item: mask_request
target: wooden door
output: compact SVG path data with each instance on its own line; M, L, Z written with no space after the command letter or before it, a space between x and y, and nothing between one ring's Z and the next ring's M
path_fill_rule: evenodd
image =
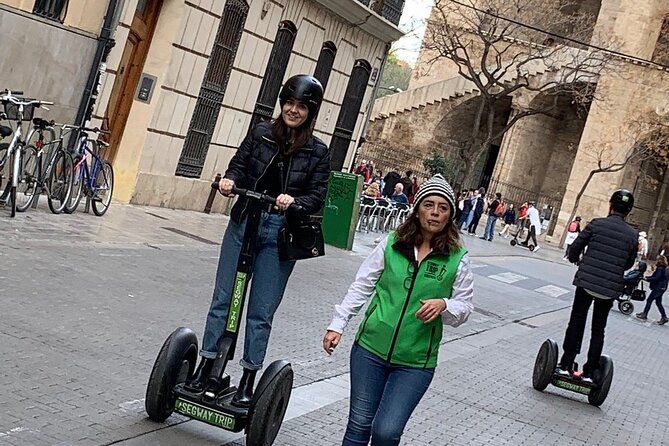
M149 49L159 14L162 0L139 0L137 5L124 50L121 59L105 114L103 127L110 132L109 141L110 146L107 150L106 157L112 164L118 152L119 145L125 129L137 86L142 73L147 54Z

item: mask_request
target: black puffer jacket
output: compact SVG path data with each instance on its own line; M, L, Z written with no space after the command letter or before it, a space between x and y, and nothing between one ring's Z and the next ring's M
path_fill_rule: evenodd
M330 154L327 145L317 137L312 136L306 145L290 157L288 161L287 188L286 193L294 197L297 204L303 207L308 214L313 214L320 210L323 206L327 189L327 185L330 169ZM255 127L244 140L230 162L223 178L232 179L237 187L255 190L259 180L265 172L273 157L279 154L279 145L273 141L270 122L262 122ZM232 209L231 218L238 223L244 218L248 208L248 200L240 199Z
M638 234L636 230L626 223L622 215L614 212L605 218L593 219L579 235L571 245L569 252L569 261L576 264L585 250L572 284L598 294L613 298L618 297L623 290L624 285L623 278L624 272L633 266L636 258Z

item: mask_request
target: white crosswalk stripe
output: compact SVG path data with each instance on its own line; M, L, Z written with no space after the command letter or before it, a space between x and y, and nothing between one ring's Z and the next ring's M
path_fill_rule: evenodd
M506 272L487 276L491 279L510 284L523 280L527 279L527 277L517 274L509 272Z
M569 290L553 285L547 285L542 287L535 289L535 291L552 297L558 297L567 293L569 293Z

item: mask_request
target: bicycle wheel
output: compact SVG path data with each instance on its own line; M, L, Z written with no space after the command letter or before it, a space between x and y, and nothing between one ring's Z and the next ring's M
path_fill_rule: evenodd
M73 163L70 154L61 149L56 153L54 161L49 173L47 182L45 185L47 192L47 199L50 210L55 214L61 213L67 204L72 190L73 182Z
M72 180L72 188L69 197L63 210L66 214L71 214L76 211L83 197L85 184L86 184L86 177L84 164L85 162L80 163L78 159L73 159Z
M36 148L29 146L22 150L21 172L16 192L16 211L23 212L27 210L36 198L38 194L38 164L39 160Z
M92 205L93 211L97 216L101 216L105 214L111 204L113 189L113 170L111 164L105 161L102 167L97 173L95 180L95 185L93 189Z

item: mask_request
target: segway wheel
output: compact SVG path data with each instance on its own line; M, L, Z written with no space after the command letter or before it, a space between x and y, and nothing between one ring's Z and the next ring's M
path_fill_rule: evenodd
M161 423L170 416L174 409L175 398L172 391L175 385L186 381L193 374L197 360L198 346L197 337L191 329L181 327L174 331L165 341L157 357L152 370L147 388L145 403L145 409L150 419Z
M249 415L249 421L247 427L247 435L246 442L247 446L269 446L273 444L282 424L289 401L293 383L293 369L287 361L276 361L264 372L256 391L261 393L256 393Z
M541 346L536 358L533 373L532 383L534 388L537 390L542 391L550 384L558 361L558 347L556 342L548 338Z
M533 252L535 248L535 246L531 244L529 245L528 246L529 251Z
M517 241L514 239L513 238L510 242L511 247L512 246L516 246L517 245Z
M633 313L634 309L634 305L631 302L627 301L622 301L618 303L618 308L621 313L625 315L629 315Z
M596 377L594 378L599 378L595 381L601 383L598 387L594 388L588 396L588 400L591 405L598 407L604 402L608 395L613 377L614 368L612 359L606 355L602 355L600 358L600 367Z

